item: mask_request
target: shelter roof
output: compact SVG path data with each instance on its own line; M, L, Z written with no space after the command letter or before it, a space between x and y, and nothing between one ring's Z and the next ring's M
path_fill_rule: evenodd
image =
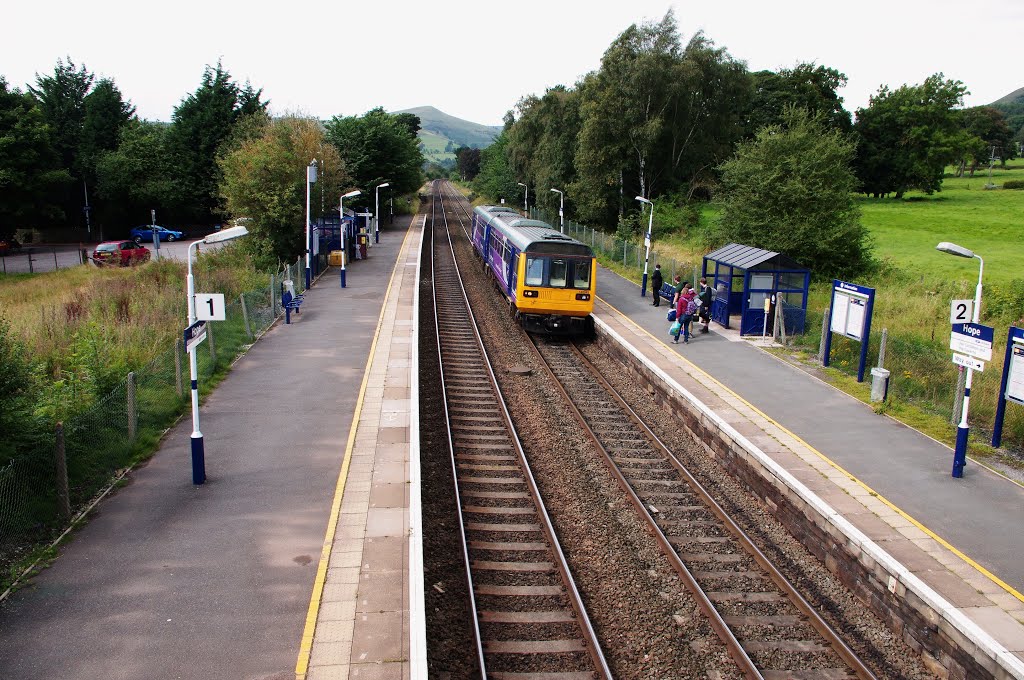
M807 271L807 269L786 255L776 252L736 243L731 243L704 256L706 260L712 260L724 265L742 269L770 269L791 271L795 270Z

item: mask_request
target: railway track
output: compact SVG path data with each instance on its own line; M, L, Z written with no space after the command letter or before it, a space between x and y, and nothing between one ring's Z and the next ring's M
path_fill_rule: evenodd
M480 676L507 680L533 678L556 680L612 678L547 514L490 365L464 291L449 235L443 199L435 182L431 215L432 261L436 327L456 500L461 511L461 526Z
M720 506L572 344L533 337L539 361L550 372L572 410L659 543L737 665L748 678L820 680L876 677L773 565Z

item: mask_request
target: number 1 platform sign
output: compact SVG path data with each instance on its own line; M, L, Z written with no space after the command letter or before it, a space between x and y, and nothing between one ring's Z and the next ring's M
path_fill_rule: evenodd
M210 321L215 320L226 321L226 314L225 299L223 294L197 293L195 297L196 318L200 320Z
M1011 327L1008 334L1006 351L994 425L991 444L995 448L1000 447L1006 405L1008 400L1024 406L1024 328Z
M836 333L861 343L861 348L857 381L863 383L869 341L875 289L837 280L834 280L830 310L830 316L824 351L823 366L829 366L832 334Z

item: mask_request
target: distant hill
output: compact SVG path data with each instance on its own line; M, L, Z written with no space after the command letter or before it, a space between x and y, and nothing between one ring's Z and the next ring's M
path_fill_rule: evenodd
M454 150L462 146L474 148L484 148L490 145L501 131L501 126L487 126L451 116L431 106L426 106L397 111L392 113L410 113L419 117L421 122L419 136L422 149L427 160L441 163L454 161Z
M1003 113L1006 118L1007 124L1014 133L1013 139L1018 142L1024 142L1024 86L999 99L989 105Z

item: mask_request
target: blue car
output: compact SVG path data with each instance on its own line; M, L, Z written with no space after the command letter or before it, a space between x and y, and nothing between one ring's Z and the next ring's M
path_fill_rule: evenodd
M144 225L131 229L129 237L137 243L148 242L153 242L153 232L155 230L161 242L172 242L182 238L184 234L180 231L171 230L160 226Z

